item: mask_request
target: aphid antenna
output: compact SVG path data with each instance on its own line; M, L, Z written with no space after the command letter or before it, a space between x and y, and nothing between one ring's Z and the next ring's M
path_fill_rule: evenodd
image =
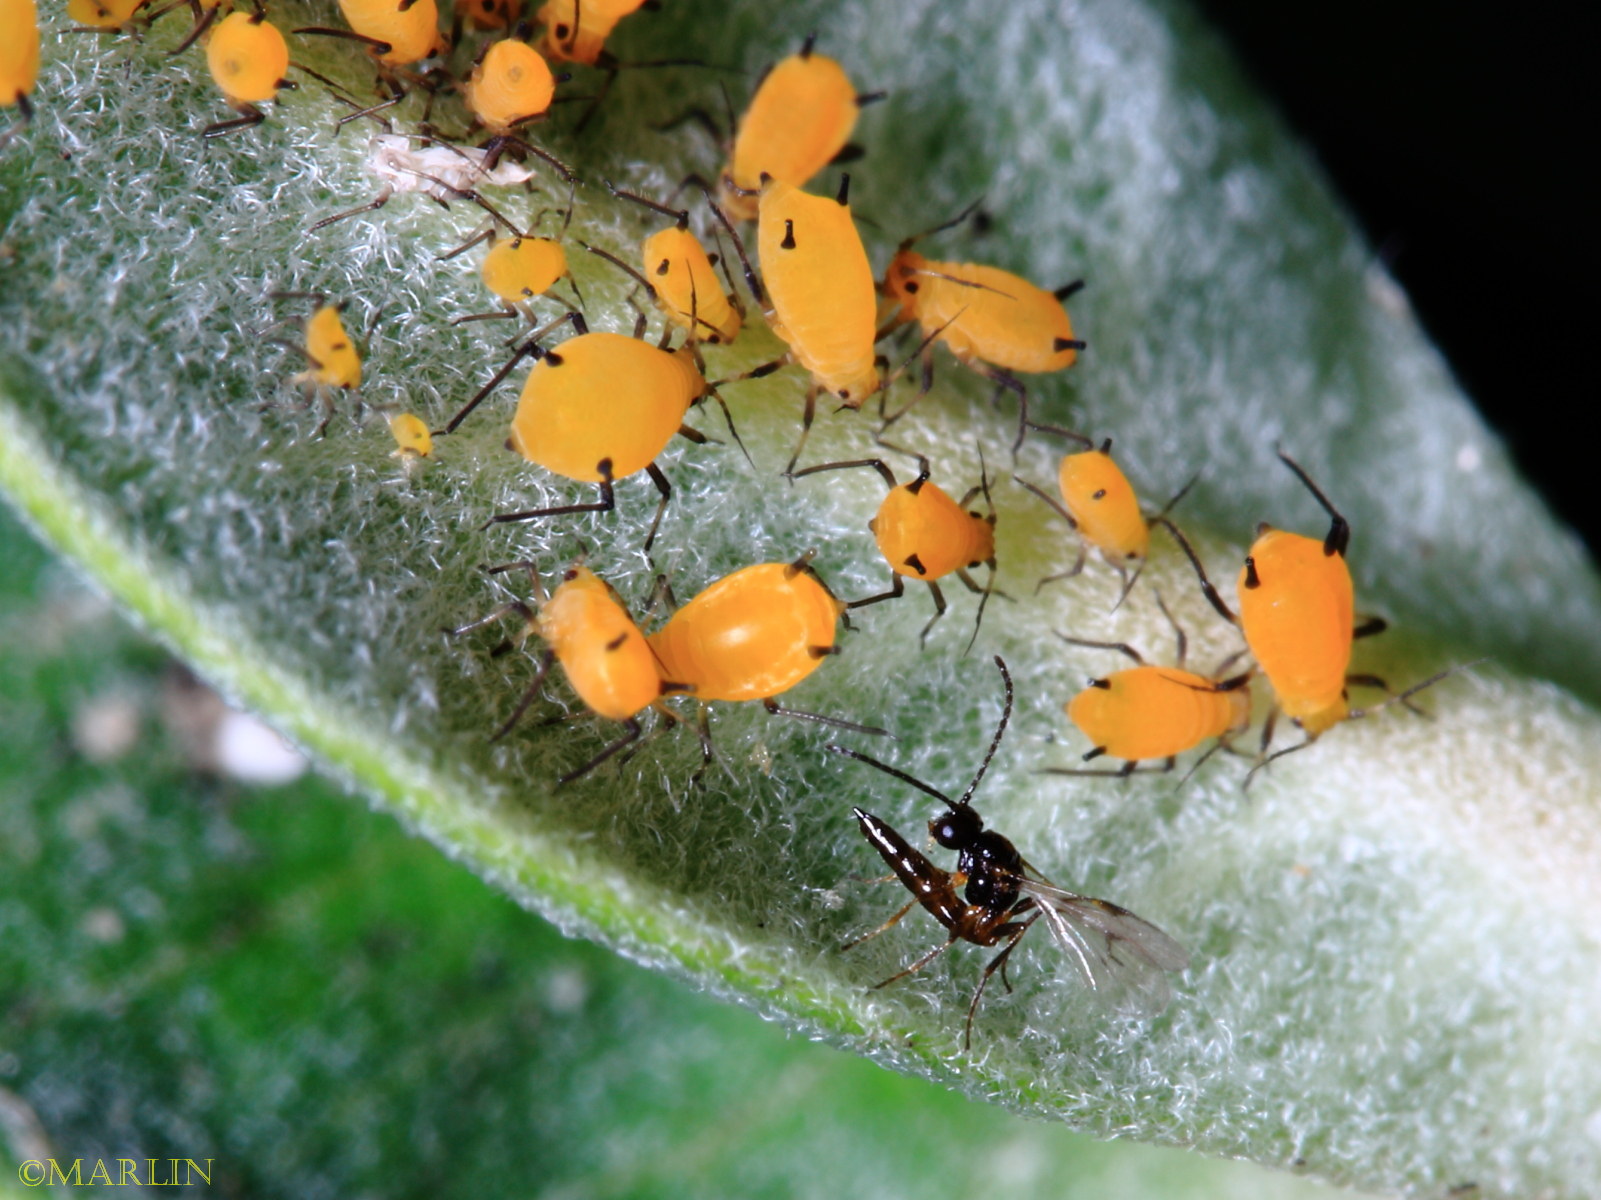
M764 303L764 296L755 281L755 274L743 242L724 211L714 200L711 193L702 182L701 191L717 223L729 234L743 267L748 284L752 285L752 296L759 306ZM720 231L714 225L713 234L718 246L720 264L729 289L730 297L743 318L744 308L738 298L737 291L727 259L722 247Z
M1226 620L1237 627L1240 625L1239 619L1223 600L1208 576L1199 558L1188 539L1174 523L1163 515L1152 519L1152 526L1161 525L1178 542L1197 574L1203 595L1217 612Z
M676 209L629 190L621 188L609 179L603 179L602 183L613 196L629 200L674 220L677 228L681 230L687 230L689 223L689 213L687 209Z
M739 257L748 288L757 305L764 308L766 304L765 294L742 240L725 212L713 199L711 193L703 181L699 181L699 185L717 222L729 233ZM732 280L730 286L732 291Z
M935 226L910 236L899 244L898 251L904 251L919 241L960 225L966 221L981 205L985 197L981 195L955 216ZM876 98L882 98L884 94L880 92ZM858 104L862 104L862 99L858 96Z
M1066 438L1088 450L1095 448L1095 442L1092 438L1067 428L1027 420L1024 424L1026 431L1039 432ZM1112 443L1112 438L1104 438L1100 447L1101 453L1109 453ZM1177 502L1177 497L1170 505Z
M581 314L571 310L540 329L535 330L522 345L518 346L509 360L481 390L460 410L454 415L444 428L431 432L434 437L443 436L454 432L460 425L511 372L524 357L540 358L549 353L539 343L539 339L557 329L562 323L570 321L580 333L588 331Z

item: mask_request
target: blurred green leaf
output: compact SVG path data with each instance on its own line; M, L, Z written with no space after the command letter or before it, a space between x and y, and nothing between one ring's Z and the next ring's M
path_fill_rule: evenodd
M684 54L753 71L816 27L862 85L891 91L858 130L869 151L851 191L876 256L983 194L996 228L934 245L1053 281L1090 279L1074 314L1092 349L1067 378L1041 380L1031 394L1042 416L1105 436L1146 496L1161 498L1204 471L1181 516L1221 578L1258 518L1313 532L1326 518L1272 457L1282 441L1351 518L1360 602L1397 626L1357 661L1402 683L1488 651L1498 662L1439 688L1432 723L1393 714L1338 730L1240 795L1237 768L1213 765L1192 783L1071 784L1032 773L1080 753L1055 709L1105 657L1063 650L1052 630L1128 641L1159 655L1170 637L1150 593L1174 599L1205 660L1229 651L1179 555L1162 546L1130 604L1110 615L1117 583L1100 570L1034 597L1033 583L1073 553L1040 505L1009 482L999 486L1001 583L1020 601L994 604L973 658L957 658L966 605L918 653L919 599L865 612L842 655L791 695L797 706L890 725L902 740L877 752L941 787L961 784L986 746L999 700L988 653L1004 653L1019 681L1017 722L978 804L1053 879L1132 907L1190 945L1196 961L1163 1019L1142 1025L1093 1010L1044 941L1014 963L1015 995L987 997L970 1054L960 1050L962 1018L983 954L957 952L892 990L865 991L936 940L922 916L849 956L833 949L899 903L858 878L877 868L847 814L855 801L913 831L930 814L924 797L818 752L823 734L738 708L717 714L720 765L701 794L686 794L693 739L660 738L627 765L557 793L550 784L613 736L588 720L485 741L532 673L527 659L489 659L493 634L453 645L437 633L501 602L477 566L529 555L553 570L578 554L638 602L653 572L638 550L652 505L648 485L624 483L617 517L475 533L488 513L578 495L498 448L515 379L420 472L400 471L380 422L337 419L323 441L284 383L299 364L260 331L295 310L271 289L317 290L351 300L350 322L369 331L366 399L444 420L504 359L493 332L446 322L483 306L469 260L433 261L474 228L465 205L445 214L414 195L308 237L311 222L371 196L359 133L329 134L334 107L308 88L247 136L202 145L195 133L218 109L194 59L162 60L175 29L141 46L53 38L31 153L0 158L7 287L0 295L0 480L38 525L199 668L448 851L555 922L884 1063L1083 1128L1294 1166L1352 1185L1435 1193L1471 1182L1490 1195L1575 1194L1597 1176L1597 942L1591 927L1598 828L1601 583L1518 480L1305 160L1184 10L1124 4L882 3L786 10L687 3L632 20L617 42L624 60ZM727 391L758 471L725 446L675 448L663 459L676 491L657 555L683 596L736 566L819 548L819 568L848 597L883 586L864 524L878 497L867 481L774 478L796 432L800 381L785 372ZM691 103L717 107L715 73L664 67L626 72L583 139L566 113L541 133L585 178L574 229L626 256L645 226L592 185L604 177L664 195L689 171L713 171L719 151L695 128L651 129ZM976 441L1003 463L1013 414L944 359L939 388L898 430L954 484L979 477ZM628 327L620 279L588 258L574 263L596 327ZM823 418L807 456L858 457L871 445L868 419ZM756 330L709 363L723 377L771 356L777 342ZM357 79L359 55L330 45L305 51L319 69ZM1050 448L1032 444L1017 471L1048 483Z

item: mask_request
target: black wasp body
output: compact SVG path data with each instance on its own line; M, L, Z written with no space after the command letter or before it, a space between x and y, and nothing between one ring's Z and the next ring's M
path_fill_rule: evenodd
M1132 1000L1135 1010L1153 1014L1164 1008L1170 996L1165 971L1185 969L1189 956L1179 944L1155 926L1120 906L1059 888L1035 871L1007 837L987 828L969 802L1000 743L1012 709L1012 683L1003 660L995 658L1005 684L1005 709L984 761L961 799L956 801L911 776L859 752L831 744L828 749L866 763L942 801L947 809L929 823L929 834L939 846L958 852L956 872L938 867L886 822L859 808L852 809L863 834L914 897L882 924L849 944L846 949L889 929L919 904L948 931L947 940L875 987L882 987L919 970L958 941L1003 948L985 967L967 1013L964 1047L970 1045L972 1021L989 978L999 970L1004 984L1006 960L1024 934L1041 918L1091 992L1110 1001Z

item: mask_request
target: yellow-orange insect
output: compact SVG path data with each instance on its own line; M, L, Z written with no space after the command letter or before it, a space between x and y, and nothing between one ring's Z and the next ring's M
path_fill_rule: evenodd
M1080 280L1049 292L1013 273L987 265L928 260L910 249L923 234L903 242L886 272L880 290L899 309L884 333L904 323L917 322L925 337L917 352L922 358L923 384L916 398L888 419L890 424L911 408L931 387L933 342L943 342L959 361L997 384L997 393L1010 390L1020 401L1020 425L1014 448L1020 446L1028 426L1027 389L1015 375L1053 372L1071 366L1086 344L1075 335L1063 301L1084 286ZM961 222L974 210L970 209L930 234Z
M805 399L801 435L783 473L791 474L815 419L817 396L825 391L836 397L844 408L857 409L880 388L879 362L874 351L876 298L871 269L848 205L850 175L846 174L836 198L817 197L776 179L765 180L759 206L758 249L765 289L747 263L746 273L752 294L765 304L769 326L790 347L786 355L734 378L762 378L792 362L801 365L811 376Z
M492 135L503 137L517 127L545 116L554 97L556 81L545 59L530 45L513 37L492 43L476 63L464 88L465 99L477 122Z
M1199 576L1203 593L1218 613L1241 628L1256 663L1273 687L1275 705L1264 726L1261 742L1263 755L1271 743L1276 717L1282 711L1306 733L1305 741L1262 758L1246 779L1275 759L1303 748L1340 722L1365 716L1393 702L1410 705L1410 697L1446 677L1455 667L1396 694L1378 675L1348 673L1353 640L1381 632L1388 626L1382 618L1370 618L1355 626L1353 585L1345 558L1351 527L1297 462L1280 451L1278 455L1331 517L1330 530L1322 540L1261 525L1238 578L1239 616L1235 615L1218 594L1186 539L1177 537ZM1389 693L1390 699L1365 711L1349 707L1348 686L1374 687Z
M324 414L315 435L323 437L334 412L334 393L360 387L362 373L361 356L345 329L341 317L342 303L330 303L319 293L276 292L273 297L311 299L318 304L311 315L302 322L303 342L297 344L274 338L269 340L301 353L308 368L293 375L289 382L303 388L307 401L321 399Z
M1078 575L1085 566L1088 549L1093 547L1125 581L1118 604L1128 595L1149 552L1149 532L1156 523L1173 528L1166 515L1186 494L1195 481L1190 479L1156 516L1147 517L1140 507L1138 496L1124 473L1110 457L1111 439L1105 439L1099 447L1083 436L1064 429L1029 422L1028 429L1063 435L1090 448L1064 456L1059 466L1058 479L1061 503L1021 476L1013 479L1046 503L1079 533L1081 541L1074 566L1041 580L1039 585Z
M735 340L743 324L743 310L729 278L726 288L704 246L690 229L688 209L674 209L606 182L613 195L629 200L674 219L674 225L646 236L641 249L643 272L638 271L605 250L585 243L586 248L617 266L635 278L668 319L698 341L725 345ZM713 203L712 212L726 225L726 218Z
M130 28L146 0L68 0L67 15L78 27L106 31L116 31Z
M1104 755L1125 761L1119 770L1048 768L1048 774L1127 777L1139 770L1172 771L1178 755L1208 740L1216 740L1195 767L1249 725L1251 703L1249 687L1252 671L1221 679L1226 663L1210 677L1185 670L1186 637L1158 595L1158 604L1178 635L1175 667L1150 666L1132 646L1059 635L1068 644L1119 651L1139 665L1094 679L1063 708L1072 722L1090 740L1093 748L1082 756L1086 762ZM1140 761L1161 761L1160 767L1139 769Z
M811 551L791 563L765 563L740 569L708 586L647 638L665 677L683 683L702 703L715 700L736 701L760 700L768 712L881 735L881 729L779 706L774 699L811 675L827 657L837 653L836 630L846 609L810 567Z
M813 51L815 35L807 38L800 52L778 62L765 74L736 130L729 162L719 178L719 203L734 220L755 219L764 175L796 187L803 187L846 147L862 105L878 96L859 96L838 61Z
M414 461L432 456L433 440L427 424L414 414L407 412L391 415L388 420L389 428L397 446L392 456L400 459L409 466Z
M937 581L954 572L968 589L981 597L969 650L977 634L992 586L995 567L995 516L992 503L988 515L970 511L967 506L982 492L989 502L988 483L984 476L957 502L931 480L928 459L918 455L919 473L911 483L898 486L892 469L879 458L816 465L793 473L795 478L830 470L870 468L878 472L890 489L868 527L892 572L891 590L848 603L852 610L902 596L905 578L915 578L928 586L937 611L920 632L921 643L946 611L946 602ZM991 572L987 586L981 588L967 572L982 563Z
M540 49L548 59L555 62L571 61L592 66L600 62L608 39L618 22L643 6L646 0L548 0L536 14L546 30Z
M568 568L554 592L547 594L533 562L519 562L491 568L491 573L527 569L536 601L532 607L521 601L512 601L479 620L449 632L461 635L515 613L525 623L515 638L502 642L493 653L502 654L532 635L546 643L536 676L509 717L493 735L493 741L506 735L535 701L552 664L558 662L578 698L596 715L623 723L626 732L583 766L562 776L557 784L565 784L583 776L639 739L642 731L638 718L646 709L655 709L670 726L680 719L660 701L662 696L677 686L665 681L654 653L613 588L580 563Z
M238 119L210 124L202 131L205 138L217 137L261 123L266 118L256 104L274 99L287 81L285 77L290 63L287 44L281 32L265 19L265 10L259 9L254 13L232 12L215 26L206 45L207 64L213 79L228 104L242 114Z
M16 105L20 114L20 120L0 134L1 149L32 119L31 93L36 83L40 52L40 36L34 0L0 0L0 105Z
M524 356L538 359L524 386L512 424L508 446L532 462L566 478L600 485L600 501L494 515L485 526L581 512L609 512L615 509L613 483L645 470L661 496L644 547L648 554L671 495L671 485L655 461L676 432L702 443L706 437L683 423L690 406L713 392L702 376L688 346L673 352L633 337L607 332L589 332L581 314L566 316L580 333L547 352L532 337L444 429L449 434L510 372Z

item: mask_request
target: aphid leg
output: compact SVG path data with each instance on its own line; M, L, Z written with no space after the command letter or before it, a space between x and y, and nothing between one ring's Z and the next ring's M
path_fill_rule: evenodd
M920 648L926 649L926 639L933 627L946 613L947 605L941 590L935 581L925 579L923 581L928 588L936 609L934 616L926 623L920 633Z
M807 440L816 414L816 400L820 390L815 383L808 387L805 399L802 420L802 430L793 452L783 472L784 476L793 479L795 466Z
M891 489L898 485L891 468L879 458L842 461L813 465L792 473L792 479L827 471L862 468L871 468L877 471Z
M1175 666L1182 669L1185 663L1187 655L1187 637L1184 631L1168 608L1159 592L1154 592L1159 608L1167 619L1175 634L1176 640L1176 647ZM1220 667L1214 676L1222 670L1227 668Z
M708 384L706 391L700 399L702 402L708 394L718 403L731 436L740 449L748 464L755 470L754 461L738 432L730 411L725 401L713 386Z
M177 56L186 50L204 35L223 11L224 6L219 2L202 16L198 13L198 5L196 9L197 19L190 32L168 56ZM167 9L151 14L148 18L151 22L177 5L169 5Z
M1065 776L1127 779L1134 774L1169 773L1176 768L1176 756L1169 756L1161 765L1141 767L1138 760L1126 760L1121 767L1114 769L1046 767L1038 773ZM1098 746L1082 755L1083 761L1091 761L1106 754L1106 747ZM1092 681L1093 687L1100 681Z
M847 602L847 609L856 609L884 601L901 597L904 593L904 577L897 573L892 573L892 582L890 590L859 599Z
M811 712L781 707L773 698L769 697L762 700L764 707L769 713L817 723L854 732L894 738L887 730Z
M623 736L609 744L584 765L560 777L555 786L564 786L581 778L640 740L642 732L642 727L636 718L629 718L623 722L625 732Z
M970 653L982 624L984 613L989 599L994 595L1010 601L1014 598L994 587L994 578L996 563L993 558L986 561L985 565L988 569L986 584L981 588L971 577L964 568L957 568L955 574L969 591L980 596L973 632L963 652L963 657Z
M991 400L998 404L1004 391L1011 391L1017 398L1019 405L1019 420L1018 431L1011 448L1014 462L1031 425L1028 414L1027 389L1023 382L1007 371L994 367L978 368L980 374L998 385Z
M703 703L698 703L695 730L702 749L702 762L689 779L689 790L693 791L701 785L705 775L715 759L709 724L709 707Z
M1014 474L1013 481L1022 486L1046 504L1066 521L1071 529L1078 530L1078 523L1062 504L1043 490L1026 479ZM1074 565L1066 571L1041 578L1036 586L1036 594L1048 583L1076 576L1082 572L1086 563L1087 551L1085 544L1081 541L1079 545L1078 555Z
M671 483L653 461L646 466L647 473L660 494L660 499L648 534L644 544L644 551L648 559L656 535L672 494Z
M1364 687L1377 689L1386 693L1389 699L1374 707L1371 711L1375 711L1382 706L1386 706L1390 703L1399 703L1417 715L1430 718L1430 713L1412 703L1410 697L1417 688L1411 688L1399 694L1380 676L1373 674L1348 674L1345 678L1345 682L1348 687Z
M541 692L543 683L555 661L555 652L547 648L541 655L539 665L534 678L520 699L510 715L492 735L489 741L496 742L506 736L522 718Z
M594 502L559 506L543 509L497 514L480 526L480 531L501 523L517 523L551 516L566 515L583 512L612 512L615 508L611 459L604 459L597 465L597 471L603 476L600 482L601 500ZM660 518L660 509L658 509L657 524Z
M330 225L365 212L375 211L383 207L393 195L393 188L386 183L375 198L368 203L320 220L308 228L308 232L313 232Z
M525 602L514 600L500 606L485 616L464 625L455 628L445 627L441 631L452 637L459 637L483 627L496 623L508 615L516 615L522 618L525 624L525 630L534 620L533 611ZM509 637L492 649L491 656L497 657L511 650L514 646L513 641Z
M375 104L359 109L340 118L335 124L336 136L348 123L365 118L371 118L387 132L392 132L392 127L387 120L375 115L398 105L406 98L407 93L396 80L380 78L380 83L389 86L389 96Z
M261 124L265 119L265 114L251 104L240 104L237 110L245 115L235 119L210 124L203 129L201 136L207 139L225 136L233 132Z
M1123 654L1139 665L1146 665L1146 661L1135 648L1123 642L1114 643L1077 638L1058 632L1057 636L1064 642L1068 644L1090 648L1112 650Z

